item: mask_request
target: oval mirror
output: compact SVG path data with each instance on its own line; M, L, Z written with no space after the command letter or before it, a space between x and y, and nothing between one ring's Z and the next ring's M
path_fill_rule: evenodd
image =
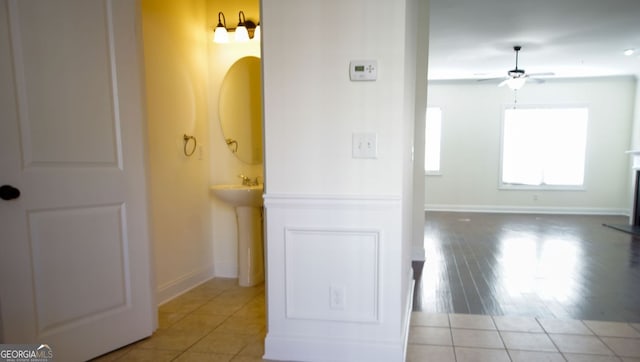
M249 56L240 59L233 64L225 76L221 87L219 99L219 114L220 122L225 141L231 152L235 154L241 161L251 164L257 164L262 162L262 114L261 73L260 58Z

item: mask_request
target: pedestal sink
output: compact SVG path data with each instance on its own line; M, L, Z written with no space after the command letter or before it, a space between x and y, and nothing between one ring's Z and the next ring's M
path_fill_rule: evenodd
M264 281L263 244L262 224L263 186L259 185L252 186L229 184L223 184L219 185L213 185L209 188L216 197L230 205L235 207L238 229L238 250L239 286L253 286Z
M263 185L258 185L250 186L235 184L221 184L217 185L212 185L211 190L218 198L235 207L262 207L263 201L262 203Z

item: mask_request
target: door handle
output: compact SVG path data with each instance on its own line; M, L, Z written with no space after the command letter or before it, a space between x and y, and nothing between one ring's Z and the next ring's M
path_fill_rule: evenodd
M10 185L3 185L1 186L0 187L0 199L7 201L10 200L17 199L20 195L20 190Z

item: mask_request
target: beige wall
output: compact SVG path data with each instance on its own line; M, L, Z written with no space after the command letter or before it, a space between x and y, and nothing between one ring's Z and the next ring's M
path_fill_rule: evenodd
M257 40L242 44L216 44L212 42L212 32L217 23L219 10L225 13L228 28L236 27L240 9L244 12L247 20L259 21L259 1L253 0L216 2L203 0L174 1L170 0L142 0L143 34L147 95L150 190L153 239L158 300L162 302L213 276L237 277L237 232L236 217L233 208L218 200L209 193L209 185L216 183L240 183L239 173L254 177L262 175L262 164L248 165L237 159L227 148L219 121L218 100L220 87L227 71L235 61L244 56L260 56L260 44ZM185 133L196 137L199 144L196 153L189 158L184 155L182 137Z
M213 276L210 199L208 190L209 180L209 120L207 76L208 72L206 18L206 9L204 0L142 0L142 6L148 131L151 226L155 260L156 287L160 303L192 286ZM183 152L183 134L195 135L199 144L194 156L186 157Z
M636 80L632 77L614 77L609 78L575 79L554 79L542 84L528 84L518 92L518 105L580 105L589 107L589 118L584 191L522 191L498 189L500 158L502 112L505 106L513 105L514 93L506 88L499 88L492 84L473 82L430 82L429 87L429 105L441 107L443 112L441 176L426 176L426 208L462 210L495 211L525 211L588 213L625 213L628 209L628 193L629 157L623 152L629 148L635 98Z
M225 76L230 67L239 59L246 56L255 56L260 57L260 42L255 40L245 43L231 43L221 44L213 43L210 38L207 42L208 72L207 80L209 89L208 101L209 117L209 135L211 142L209 152L211 160L209 174L211 184L239 184L241 180L238 175L243 174L252 178L263 175L263 163L251 165L243 162L232 154L224 141L225 137L220 124L219 113L219 91ZM210 200L212 211L212 241L214 249L214 255L215 275L221 277L237 277L238 273L237 258L237 222L234 209L230 206L212 196ZM259 21L258 0L246 0L240 1L228 0L223 2L207 2L206 16L208 26L212 27L216 25L219 10L225 13L228 27L236 27L238 19L238 13L241 9L245 14L247 20Z

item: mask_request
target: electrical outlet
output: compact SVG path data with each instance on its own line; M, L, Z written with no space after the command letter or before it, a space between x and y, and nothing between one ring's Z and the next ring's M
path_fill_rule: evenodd
M345 287L341 286L331 285L330 288L330 308L336 310L344 310L346 306L346 294Z

